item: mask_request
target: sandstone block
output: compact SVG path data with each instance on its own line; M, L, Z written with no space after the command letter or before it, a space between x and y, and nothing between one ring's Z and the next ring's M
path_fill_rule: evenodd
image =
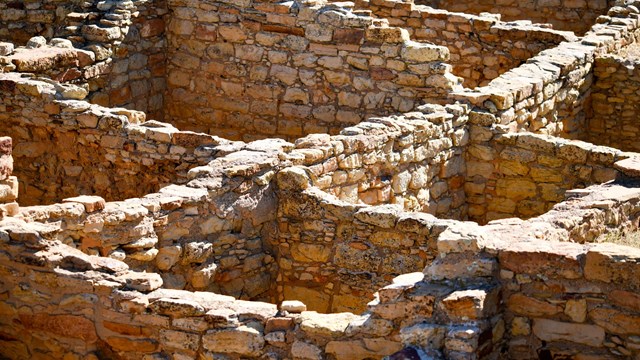
M447 327L438 325L425 323L420 323L415 325L400 329L400 337L404 346L414 345L423 348L438 349L443 347Z
M285 311L292 313L300 313L306 311L307 309L306 305L303 302L295 300L287 300L282 302L280 306L280 310Z
M68 198L62 200L63 203L80 203L85 207L85 211L89 213L99 211L104 209L106 203L104 199L98 196L93 196L84 195L76 197Z
M243 325L236 328L208 331L202 338L203 347L213 352L227 354L236 354L244 356L259 356L265 344L264 336L257 330Z
M18 182L17 177L13 176L9 176L4 180L0 180L0 203L12 202L18 198L19 183Z
M14 50L14 46L12 43L6 42L0 42L0 56L7 56L12 54Z
M526 296L519 293L517 293L510 296L506 302L508 309L518 315L532 317L549 317L561 313L563 309L558 305L552 304L545 301Z
M338 337L345 334L345 332L350 322L356 320L357 315L350 313L321 314L314 311L306 311L301 313L299 320L300 328L307 334L311 336L334 337Z
M291 350L291 354L294 360L319 360L323 359L322 350L316 346L299 340L296 340L292 345Z
M601 347L605 339L605 332L603 328L595 325L579 324L561 322L547 319L535 319L533 323L533 334L543 341L566 341L596 347Z
M143 292L148 292L152 291L161 287L163 283L162 279L160 275L156 273L132 272L128 272L128 273L120 277L120 279L124 280L128 288L136 290Z
M206 310L198 303L194 301L182 299L161 298L154 301L149 304L149 309L159 314L172 316L173 317L184 317L204 315Z
M160 248L158 253L156 257L156 265L159 269L164 271L169 270L172 266L176 264L180 257L182 253L182 247L179 245L174 245L172 246L168 246Z
M369 344L365 344L364 341L353 340L351 341L330 341L325 348L326 353L334 355L336 359L345 359L362 360L372 358L381 358L387 355L390 355L398 351L403 347L399 342L385 341L378 341L378 346L373 347Z
M603 243L592 246L587 253L584 270L586 279L601 281L608 283L613 283L636 288L640 286L640 267L636 265L640 262L640 249L633 248L614 244Z
M441 303L443 310L452 321L467 321L473 319L480 319L492 316L497 310L499 299L497 287L492 289L483 289L473 290L455 291L443 299Z

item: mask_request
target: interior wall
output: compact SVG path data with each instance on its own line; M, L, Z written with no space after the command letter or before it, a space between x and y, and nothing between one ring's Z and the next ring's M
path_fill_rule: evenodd
M336 133L371 116L410 111L425 102L443 102L452 90L460 87L458 78L452 75L446 62L448 54L447 48L410 42L406 31L377 23L371 18L334 5L254 3L229 5L225 4L200 4L195 8L191 2L173 0L168 3L172 13L168 28L168 87L165 110L166 119L180 128L220 135L225 138L247 140L270 137L279 137L292 140L310 133Z
M581 36L590 29L598 16L605 14L615 4L615 0L602 0L584 1L562 0L553 1L537 0L524 1L508 0L457 1L453 0L416 0L417 4L430 6L439 9L445 9L451 11L478 14L485 12L500 14L505 21L530 20L535 23L550 23L554 29L572 31Z

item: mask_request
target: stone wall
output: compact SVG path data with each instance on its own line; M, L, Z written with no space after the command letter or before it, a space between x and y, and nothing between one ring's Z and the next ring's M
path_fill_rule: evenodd
M170 185L162 188L159 192L123 201L105 203L101 197L89 196L68 198L59 204L23 207L18 217L27 221L45 224L55 239L88 254L122 261L134 270L158 274L162 279L164 288L209 291L245 299L274 301L273 285L277 268L268 240L275 236L276 200L270 180L280 166L279 158L284 156L283 150L293 146L282 141L270 141L222 146L218 150L226 154L205 165L191 169L187 177L192 180L186 185Z
M465 91L454 96L459 99L467 101L476 106L475 108L495 115L494 122L509 126L511 131L527 131L547 134L574 139L585 139L586 120L589 116L595 57L600 54L613 52L630 43L635 42L639 32L639 25L636 17L638 10L632 4L627 7L614 7L609 12L609 16L602 18L584 37L572 42L564 42L553 48L545 50L530 59L524 64L503 74L484 87L477 88L473 91Z
M16 201L18 194L18 182L16 177L12 176L13 170L12 145L12 139L8 137L0 137L0 219L5 216L11 216L16 214L18 207Z
M14 141L13 157L16 163L15 175L20 179L20 203L24 205L47 204L80 194L101 196L109 200L137 197L156 191L163 185L187 182L187 172L190 168L208 163L215 154L208 148L198 148L203 145L213 146L228 143L228 141L207 135L180 131L166 124L145 120L145 113L118 108L106 108L83 101L63 99L69 89L61 85L23 78L17 73L0 74L0 119L4 125L1 134L11 136Z
M426 283L457 283L458 293L443 300L440 308L449 309L449 313L460 318L477 319L494 324L487 330L469 329L470 346L465 351L486 352L499 337L506 341L504 352L509 359L538 359L543 356L553 358L561 357L622 359L637 355L637 320L640 309L636 307L638 286L631 279L638 270L638 249L611 244L581 244L595 241L602 235L621 230L634 232L638 227L635 205L640 199L636 178L630 184L628 179L621 182L599 185L568 193L568 199L546 214L526 221L513 219L499 220L478 228L446 230L438 237L437 246L439 255L424 271ZM617 163L622 172L632 174L631 167L622 164L630 160L624 160ZM500 295L496 298L491 295L491 287L498 287ZM450 359L446 342L435 346L441 348ZM498 315L493 311L498 306ZM437 338L430 334L429 339Z
M0 5L0 40L8 41L16 46L29 44L34 49L27 51L22 47L20 55L7 58L0 56L0 63L17 64L16 71L43 74L62 82L69 82L81 86L90 93L90 98L94 103L106 106L120 106L148 112L151 117L162 119L163 94L165 87L165 61L164 16L167 12L164 0L138 0L126 2L71 1L64 2L53 0L39 3L6 2ZM30 44L30 37L42 34L42 41L57 45L57 49L39 48L42 44Z
M446 218L464 219L466 215L465 197L462 185L465 177L464 154L468 139L466 107L451 105L444 107L431 105L414 112L390 118L374 118L344 130L338 136L312 135L298 140L292 155L304 158L303 164L308 167L314 178L314 185L346 202L374 205L383 204L396 204L408 211L420 211Z
M438 9L475 14L486 12L500 14L505 21L523 20L530 20L536 23L547 23L552 25L555 29L571 31L581 35L588 31L590 27L600 15L606 14L607 10L615 4L614 0L577 1L569 0L545 1L540 0L523 2L514 0L503 1L499 0L477 1L467 1L463 2L452 0L417 0L418 4L431 6Z
M400 351L438 358L491 358L506 351L510 358L535 359L541 354L622 358L637 355L637 273L640 254L634 249L609 244L583 245L558 240L588 241L614 228L637 229L635 204L640 200L639 189L620 184L608 184L573 193L571 200L546 215L527 221L501 220L483 228L474 224L433 219L425 215L402 217L395 227L429 232L440 255L422 273L404 274L379 290L364 314L319 314L294 303L283 303L280 309L271 304L243 301L212 293L159 289L164 280L157 274L137 272L118 260L87 255L57 241L58 225L8 218L0 222L1 278L0 354L20 359L41 356L55 359L70 355L133 359L147 355L164 356L250 358L273 357L357 359L378 358ZM395 217L383 207L370 207L357 217L380 224ZM292 167L281 175L296 183L305 173ZM638 172L637 165L627 173Z
M451 90L460 88L459 79L451 74L450 67L443 63L450 55L445 47L411 42L405 29L387 27L383 22L336 5L254 3L216 4L202 3L196 7L190 2L171 0L168 5L173 14L167 28L168 50L168 90L165 109L166 120L183 129L206 132L227 138L250 140L255 138L276 137L295 139L310 133L337 133L343 128L357 123L370 116L409 111L426 102L443 101Z
M616 178L619 173L614 166L614 162L628 158L629 154L616 149L599 146L579 141L573 141L528 133L506 133L496 128L492 129L476 125L471 127L471 139L466 155L467 176L465 185L470 219L482 223L500 218L511 217L529 218L546 212L564 198L564 194L568 190L606 182Z
M434 244L436 234L430 234L430 229L438 222L434 217L423 213L404 213L398 205L379 206L355 205L343 202L311 186L310 179L302 167L283 170L279 175L278 236L273 246L276 250L279 269L277 284L279 300L301 300L312 310L324 313L346 311L360 313L373 298L373 293L395 276L405 273L419 271L436 256Z
M612 55L596 57L594 72L595 80L592 90L592 106L593 112L587 123L588 129L587 140L594 143L618 148L627 151L640 151L640 145L637 141L640 130L638 119L639 108L637 91L640 90L639 61L633 58L628 58Z
M575 41L576 37L571 32L563 32L533 25L527 22L507 23L500 21L496 14L484 14L480 16L435 9L425 6L417 6L410 2L402 2L390 0L359 1L357 8L371 10L376 17L388 19L391 26L401 27L409 31L411 39L448 47L451 55L448 62L453 66L453 73L463 78L465 87L472 88L483 86L505 72L522 64L542 50L558 45L561 41Z
M14 43L17 45L25 45L29 39L35 36L44 36L48 38L52 38L64 28L64 20L67 15L80 9L83 1L75 0L47 0L40 2L5 1L0 4L0 39Z

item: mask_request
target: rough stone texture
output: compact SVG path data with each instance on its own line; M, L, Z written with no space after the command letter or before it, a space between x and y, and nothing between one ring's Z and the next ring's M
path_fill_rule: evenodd
M466 156L467 174L465 188L467 197L469 218L482 223L497 219L516 216L522 218L528 218L542 214L548 211L558 202L564 199L565 191L581 186L602 183L616 178L620 174L614 162L628 158L628 154L614 148L609 148L579 141L567 141L544 135L538 135L527 133L505 134L499 129L490 132L486 127L471 125L470 145L467 149Z
M121 200L156 191L162 186L173 183L183 183L187 181L187 172L192 167L206 164L213 156L212 151L195 151L199 145L215 146L229 142L212 136L179 131L169 125L151 121L144 122L145 113L116 108L112 109L74 100L52 100L53 96L63 96L63 91L48 83L21 78L15 74L0 74L0 82L5 90L0 93L1 108L0 119L7 126L2 133L13 138L13 156L17 170L14 174L20 178L21 203L26 205L47 204L80 194L101 196L108 200ZM29 111L30 107L40 107L38 112Z
M466 16L388 1L369 5L300 3L141 1L66 2L62 8L53 0L45 6L37 2L0 4L0 17L17 37L26 32L35 63L55 63L45 52L69 54L69 64L52 67L63 71L70 81L29 78L8 58L28 50L3 46L0 75L0 120L15 141L16 174L40 192L24 188L28 201L94 194L109 200L81 197L70 202L17 208L17 203L1 204L0 235L0 357L18 358L229 359L252 358L353 359L421 357L457 359L630 358L640 357L639 250L610 244L591 244L615 235L638 231L638 154L521 131L526 130L575 138L585 131L594 56L615 50L638 37L638 3L620 1L583 39L571 39L492 80L487 87L454 95L469 102L463 106L443 97L454 82L445 47L414 42L424 15L443 18L424 21L425 29L448 29L439 37L463 40L461 32L502 34L505 51L522 47L513 37L531 40L531 54L567 35L522 23L509 25L489 20L492 15ZM381 111L396 113L342 129L326 127L299 130L296 123L284 125L292 139L301 133L323 131L291 143L275 139L241 143L181 130L157 121L145 121L144 113L89 104L82 96L100 104L104 89L118 89L108 100L131 105L131 98L145 99L134 106L144 109L151 93L160 105L166 45L170 71L187 68L189 85L178 83L176 88L192 91L200 99L222 94L231 114L246 101L244 84L277 84L276 108L297 116L314 104L330 102L358 110L360 87L368 78L391 99ZM449 106L425 105L402 115L403 99L412 99L423 80L427 92ZM94 62L106 67L93 70L105 83L71 79ZM367 6L393 22L406 21L408 32L368 16ZM17 179L9 176L2 195L17 196ZM279 302L285 298L304 301L294 308L255 301ZM463 220L476 217L482 222L511 215L529 219L496 219L483 226ZM29 29L30 21L55 12L55 17ZM266 82L263 67L276 67L274 82ZM31 30L48 34L69 38L32 38ZM160 80L149 94L143 84L150 79ZM251 130L242 136L261 137L272 133ZM195 63L214 66L202 73ZM235 124L250 118L229 116Z
M465 2L461 2L453 0L419 0L417 3L451 11L478 14L485 12L493 13L505 20L511 21L518 20L529 20L535 23L551 24L555 29L573 31L581 35L589 29L599 15L606 14L607 10L615 4L614 0L575 1L569 0L529 2L521 2L510 0L504 1L496 0Z
M638 24L636 17L637 9L630 8L615 7L609 10L609 16L602 17L584 36L574 41L564 42L555 47L542 51L522 65L506 72L493 80L485 86L455 94L457 98L470 102L478 112L478 120L503 124L508 126L509 131L528 131L559 136L574 139L588 139L587 120L591 110L591 90L594 80L594 64L597 55L615 51L635 41Z
M313 3L261 3L252 8L243 3L192 6L190 2L171 0L168 5L173 11L173 16L167 26L168 47L166 119L184 129L218 134L226 138L248 140L267 137L279 137L291 140L310 133L337 133L342 129L372 116L409 111L426 102L443 102L449 92L460 88L461 80L453 75L449 66L444 63L450 54L445 47L410 41L406 30L388 25L363 14L351 12L352 4L324 5Z
M485 85L490 81L507 71L521 64L544 49L558 45L561 41L572 41L576 39L572 33L557 31L523 21L509 23L503 22L494 14L475 15L450 12L425 6L415 5L411 2L403 2L388 0L375 0L371 1L356 1L356 8L370 10L377 17L389 20L390 25L407 29L412 40L428 42L447 47L450 52L449 62L453 67L453 73L463 78L465 87L472 88Z
M639 132L637 116L639 109L636 91L640 88L640 82L638 78L640 61L632 54L630 58L614 55L605 55L596 58L594 72L595 78L591 96L593 113L588 120L588 140L596 144L615 147L625 151L640 151L640 146L636 140Z

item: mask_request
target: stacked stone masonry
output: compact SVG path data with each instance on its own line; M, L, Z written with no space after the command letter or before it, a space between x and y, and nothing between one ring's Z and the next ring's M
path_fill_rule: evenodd
M418 4L431 6L438 9L475 14L480 14L485 12L501 14L504 19L509 21L522 20L529 20L535 23L549 24L555 28L561 30L572 31L580 35L588 31L599 16L605 14L608 9L615 5L615 0L553 0L549 1L541 0L535 0L522 2L513 0L464 1L446 0L418 0Z
M499 14L453 13L460 10L440 2L432 7L390 0L351 3L179 0L3 2L0 4L0 357L12 359L640 359L640 249L605 242L640 230L640 157L625 136L632 133L635 64L610 55L637 41L640 32L640 2L533 2L541 11L503 1L494 10L507 19L555 23L557 30L530 21L503 22ZM556 22L569 16L584 19L573 29Z
M337 133L340 129L357 123L371 116L410 111L427 102L443 102L451 91L461 88L460 79L453 75L448 64L449 52L445 47L411 41L405 29L387 26L386 22L355 12L348 8L329 5L286 3L266 3L249 6L249 2L233 4L220 3L213 5L206 2L193 9L190 2L171 0L169 5L173 11L167 30L168 47L166 119L185 129L219 134L225 138L247 140L276 136L291 140L310 133Z
M637 92L640 88L638 73L638 58L629 59L614 55L605 55L596 59L594 72L595 80L592 97L593 113L588 122L589 136L589 141L608 146L613 146L628 151L638 151L637 135L639 130L637 119Z
M480 16L461 13L453 13L445 10L416 5L410 2L402 2L391 0L357 1L358 8L369 10L377 17L388 19L391 26L401 27L408 30L413 40L445 46L451 51L449 62L453 67L453 72L464 79L464 86L468 88L483 86L505 72L520 65L540 51L557 45L563 41L575 41L576 37L570 32L563 32L532 24L525 21L515 22L502 22L496 14L484 14Z

